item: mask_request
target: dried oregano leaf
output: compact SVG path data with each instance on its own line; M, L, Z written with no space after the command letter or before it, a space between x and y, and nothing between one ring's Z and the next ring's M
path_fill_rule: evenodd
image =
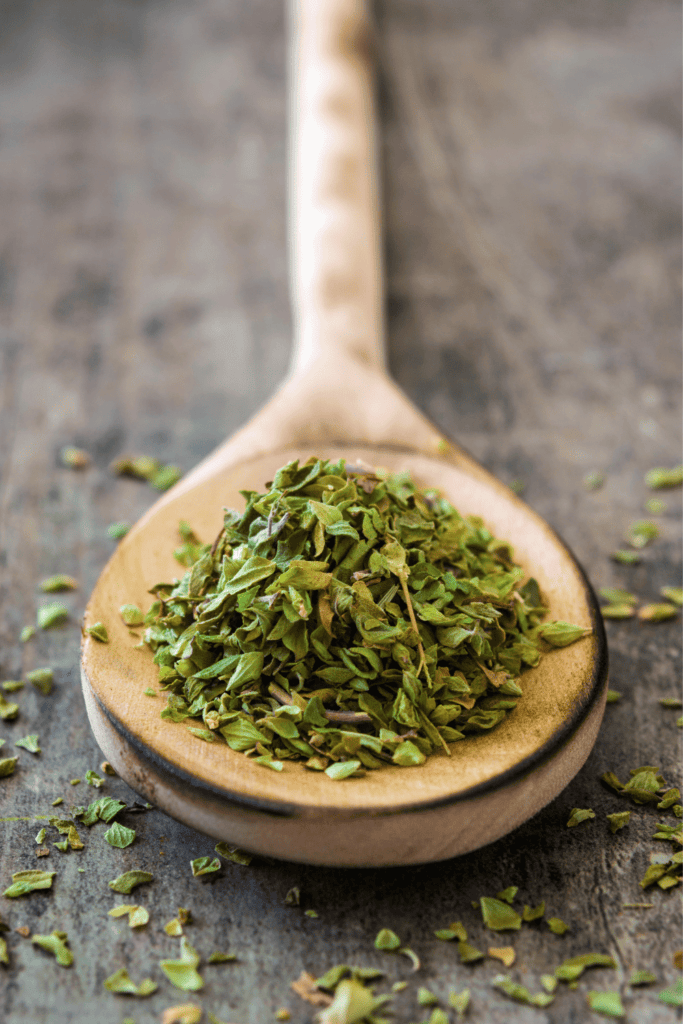
M203 987L204 982L197 970L200 959L199 955L190 944L185 936L181 936L180 958L176 960L160 960L160 967L174 986L184 991L197 991Z
M124 521L111 523L107 528L107 534L112 539L118 540L123 538L129 531L131 527L130 523Z
M511 967L515 961L516 955L513 947L509 946L505 947L489 947L487 952L489 957L500 960L505 967Z
M64 574L56 574L40 582L38 586L41 591L49 593L74 590L78 588L78 582L74 577Z
M392 951L399 949L401 942L400 938L390 929L385 928L380 930L375 939L374 944L375 948L379 950Z
M618 812L606 815L612 835L629 823L631 814L630 810L622 812Z
M484 954L480 951L465 941L460 941L458 944L458 950L461 962L462 963L472 963L484 958Z
M247 866L253 861L253 856L245 851L224 842L218 842L214 848L216 853L232 862L243 866Z
M14 773L18 761L18 757L13 757L0 759L0 778L8 777Z
M128 994L140 997L146 997L151 995L158 989L158 985L151 979L145 979L137 986L130 977L126 968L121 968L104 981L104 988L108 991L119 994Z
M108 643L109 641L108 633L105 625L101 621L85 628L84 632L92 637L99 642L104 643Z
M61 449L59 458L63 466L74 469L83 469L90 465L91 460L89 454L82 449L72 446L66 446Z
M672 468L658 467L649 470L645 475L644 480L646 485L651 489L667 488L677 486L683 483L683 465L679 465Z
M148 923L149 919L149 912L143 907L139 905L134 905L124 904L115 907L108 911L108 915L115 918L121 917L127 915L129 920L129 927L133 928L142 926Z
M13 883L9 888L4 891L2 895L9 898L16 898L27 894L33 891L51 888L55 872L48 872L37 870L18 871L12 875Z
M209 956L206 961L207 964L219 964L231 962L235 962L237 958L236 954L221 952L223 951L214 951Z
M314 459L301 466L296 461L278 470L266 493L245 492L246 511L225 513L224 527L213 546L202 545L185 522L180 525L183 545L175 555L189 569L179 583L154 586L155 601L145 618L145 642L152 649L168 704L161 716L176 723L192 718L231 747L276 770L288 759L303 759L308 767L339 780L390 764L419 765L433 751L449 752L449 743L497 727L523 691L515 681L526 668L537 664L546 645L565 646L589 632L570 623L543 623L545 610L537 584L514 565L509 544L495 539L477 517L462 518L436 491L418 491L407 474L385 475Z
M630 976L628 984L632 987L645 986L656 983L657 979L656 975L650 971L646 970L634 970Z
M520 984L513 981L509 976L503 975L498 975L492 980L491 984L513 1000L533 1006L544 1007L553 1002L554 996L546 992L536 994L532 996L528 989Z
M212 858L209 856L204 856L195 859L190 862L193 877L198 877L210 875L220 871L221 867L221 861L217 858Z
M642 520L631 524L626 538L633 547L639 549L645 547L659 536L659 526L654 522L650 520Z
M666 586L661 588L660 595L679 607L683 605L683 587L677 586Z
M641 621L654 622L658 622L665 621L674 617L679 613L679 608L675 605L667 603L650 603L641 607L636 614Z
M50 953L54 956L58 965L64 967L68 967L72 966L74 959L72 951L67 947L68 937L66 932L60 931L54 931L49 935L43 935L35 934L31 936L31 942Z
M611 556L613 560L621 564L628 565L637 565L641 560L640 554L636 551L625 549L619 549L612 552Z
M496 894L496 898L510 904L513 902L519 890L518 886L510 886Z
M570 815L565 827L574 827L585 821L595 818L595 812L589 808L572 808Z
M617 703L623 696L621 692L612 689L608 689L606 699L606 703Z
M491 897L480 897L480 903L483 921L486 926L493 930L499 931L508 930L519 930L522 922L521 916L507 903Z
M563 935L569 930L569 926L561 919L557 917L552 917L547 919L547 923L550 929L554 934Z
M566 982L572 982L579 978L587 968L598 967L605 967L616 968L616 964L612 957L605 954L592 953L588 953L567 959L555 970L555 976L558 980Z
M133 870L124 873L112 881L108 883L110 888L115 891L125 894L129 894L136 887L141 884L147 883L152 881L154 877L151 873L139 870Z
M141 625L144 621L144 615L137 605L129 603L120 606L119 612L123 620L126 625L132 627Z
M459 1019L463 1018L469 1005L470 997L470 990L466 988L459 993L454 990L449 991L448 1002L450 1007L456 1011Z
M543 901L535 907L531 907L525 904L522 915L523 921L529 923L543 918L545 911L545 901Z
M161 1024L199 1024L202 1016L202 1008L194 1004L185 1004L169 1008L162 1012L161 1020Z
M38 754L41 753L41 748L39 744L39 738L38 734L29 734L27 736L14 741L14 745L22 748L34 754Z
M48 667L44 667L29 671L26 675L26 679L45 696L49 695L52 689L54 677L54 673L52 669Z
M424 986L420 986L417 991L416 998L419 1005L423 1007L428 1007L438 1005L439 1000L437 996Z
M605 587L598 589L599 596L611 605L636 605L639 599L634 595L627 591L619 588L609 587Z
M672 985L658 994L658 1000L670 1006L677 1007L683 1006L683 978L679 977Z
M333 1001L320 1014L318 1018L319 1024L356 1024L367 1018L388 1001L391 997L386 995L382 996L375 996L371 988L365 985L361 979L353 975L349 978L345 978L337 984Z
M116 848L123 849L129 847L134 841L136 834L135 830L127 827L117 822L115 822L104 834L104 839L112 846Z
M85 779L86 783L98 789L102 787L105 781L96 771L90 769L85 772Z
M587 1001L590 1009L604 1015L616 1018L625 1018L625 1013L619 993L615 991L593 991L587 992Z
M59 602L52 602L39 608L36 614L36 623L38 628L43 629L52 628L62 624L68 620L69 616L69 612L68 608Z
M36 627L32 625L27 625L22 628L20 635L20 642L25 643L31 640L35 636L36 632Z

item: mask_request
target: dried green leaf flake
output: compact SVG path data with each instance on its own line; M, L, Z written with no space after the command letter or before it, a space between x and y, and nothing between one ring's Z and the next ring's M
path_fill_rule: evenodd
M679 977L672 985L662 991L658 995L658 1000L672 1007L679 1007L683 1006L683 978Z
M39 831L35 837L35 843L38 845L42 845L44 842L46 837L47 831L45 827L42 827Z
M603 967L614 968L617 966L613 958L605 954L591 953L587 953L567 959L555 970L555 976L559 981L570 982L577 980L583 973L586 969Z
M108 632L105 625L101 622L97 622L92 625L85 628L84 632L100 643L108 643L109 641Z
M78 582L74 577L64 574L57 574L46 579L40 582L38 586L41 591L48 593L67 591L71 591L78 588Z
M676 616L679 612L679 607L675 605L667 603L652 603L644 605L638 609L637 616L641 621L650 622L659 622L666 621Z
M400 938L390 929L384 928L379 931L374 941L375 948L379 950L392 951L399 949L401 942Z
M588 491L594 491L598 490L603 486L605 479L604 473L597 471L591 471L584 476L583 483L584 488Z
M72 446L65 446L60 451L59 458L62 465L68 468L77 469L83 469L89 467L91 460L89 454L84 450L80 448Z
M634 970L631 975L628 982L629 986L633 987L648 986L657 982L657 977L653 972L646 970Z
M37 627L44 630L55 627L62 624L68 620L69 616L69 612L68 608L59 602L52 602L39 608L36 614L36 621Z
M545 901L543 901L535 907L531 907L525 904L522 916L524 921L528 923L532 922L536 920L542 919L545 913Z
M26 625L21 630L19 638L21 643L25 643L31 640L35 636L36 632L36 627L32 625Z
M569 926L561 919L557 917L552 917L547 919L547 923L550 929L555 934L562 936L569 930Z
M626 811L622 812L617 812L606 815L607 820L609 824L610 831L614 834L629 823L631 815L631 811Z
M134 905L124 904L115 907L108 911L108 915L114 918L117 918L128 915L128 919L129 927L134 928L143 926L147 924L149 920L149 912L143 907L139 905Z
M461 962L462 963L473 963L484 958L484 953L474 947L465 941L460 941L458 944L458 950Z
M152 882L154 877L151 873L139 870L133 870L124 873L108 883L109 887L113 890L127 895L138 885Z
M49 695L52 689L54 678L54 673L52 669L48 667L43 667L29 671L26 675L26 679L45 696Z
M612 559L620 564L627 565L635 565L640 563L641 557L638 552L626 549L619 549L612 552L611 557Z
M517 930L521 927L522 918L509 904L497 899L489 897L480 897L480 904L483 922L489 928L496 931Z
M463 1018L468 1008L470 1000L470 990L466 988L459 993L454 990L450 990L448 997L448 1003L451 1008L454 1009L459 1019Z
M678 605L679 607L683 605L683 587L677 586L663 586L660 591L660 595L672 603Z
M587 1001L591 1010L609 1017L620 1018L625 1018L625 1013L624 1008L619 993L615 991L593 991L587 992Z
M634 607L629 604L616 604L601 607L600 611L603 619L610 620L622 620L634 617L636 613Z
M371 1018L375 1011L389 1000L390 996L375 996L370 987L365 985L361 979L355 975L343 979L337 984L332 1003L323 1009L318 1018L319 1024L359 1024L367 1018Z
M593 810L589 808L573 808L571 811L570 816L566 824L567 828L576 826L587 820L594 819L596 816Z
M539 635L548 643L555 647L564 647L572 644L578 640L592 633L592 629L561 621L545 624L539 628Z
M661 467L656 467L648 471L645 475L644 479L646 486L652 489L668 488L678 486L683 482L683 465L679 465L671 468Z
M23 689L25 684L23 680L7 680L2 683L2 688L5 692L10 693L18 692Z
M517 886L510 886L496 894L496 898L510 904L513 902L519 890Z
M115 540L119 540L126 536L131 528L131 524L126 521L112 522L107 528L107 533L110 538Z
M171 465L165 465L157 469L151 476L149 481L156 490L163 491L170 489L182 476L182 471L179 466Z
M114 824L105 832L104 837L107 843L115 848L122 849L129 847L134 841L136 834L135 830L127 827L115 821Z
M193 877L198 877L210 875L220 871L221 867L221 861L217 858L212 858L209 856L204 856L195 859L190 862Z
M120 607L119 612L124 622L127 626L134 627L143 624L145 616L136 604L127 603Z
M206 961L207 964L219 964L231 962L235 962L237 958L236 954L221 952L223 951L214 951L209 956Z
M67 933L62 931L54 931L49 935L45 935L35 934L31 936L31 942L50 953L54 956L58 965L64 967L69 967L73 965L74 959L74 955L67 945L68 939Z
M439 1000L437 996L424 986L420 986L417 991L416 998L419 1005L423 1007L428 1007L438 1005Z
M104 785L105 780L94 770L87 770L85 774L85 780L87 784L99 789Z
M15 772L18 761L18 757L0 758L0 778L9 777Z
M621 692L612 689L608 689L606 699L606 704L616 703L620 701L623 696Z
M15 719L19 713L19 707L16 703L8 701L0 694L0 719L9 721Z
M200 959L199 955L190 944L185 936L181 936L180 958L176 960L167 959L160 961L160 967L174 986L184 991L197 991L204 986L204 982L197 969Z
M13 884L3 892L3 896L10 898L16 898L37 890L50 889L55 873L36 870L19 871L12 875Z
M151 995L158 989L158 985L151 979L145 979L137 986L130 977L126 968L121 968L106 979L103 984L105 989L110 992L118 994L127 994L140 997L146 997Z
M244 866L248 866L253 861L253 856L245 851L235 846L220 841L214 848L216 853L234 863Z

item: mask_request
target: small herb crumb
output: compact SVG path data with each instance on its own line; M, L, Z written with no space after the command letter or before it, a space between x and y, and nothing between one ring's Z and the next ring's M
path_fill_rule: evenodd
M54 678L54 673L52 669L47 666L42 668L38 668L28 672L26 676L27 681L29 682L45 696L49 695L52 690Z
M510 946L505 947L489 947L488 952L488 957L500 960L505 967L509 968L514 964L516 956L514 949Z
M41 754L41 748L39 744L39 738L38 734L31 734L14 741L14 745L22 748L33 754Z
M92 637L99 642L104 643L108 643L109 641L108 633L105 625L101 622L98 622L85 628L84 632Z
M678 614L679 610L677 606L667 603L653 603L642 606L636 614L641 621L650 622L659 622L668 620L674 617Z
M143 691L143 694L149 697L156 697L157 695L156 691L153 688L149 687Z
M416 997L419 1005L423 1007L428 1007L438 1005L439 1000L437 996L424 986L418 988Z
M194 1004L186 1004L178 1006L171 1007L163 1011L161 1018L161 1024L197 1024L201 1021L202 1013L201 1007Z
M604 1015L616 1018L625 1018L625 1012L618 992L610 991L590 991L587 995L587 999L590 1009Z
M645 511L652 515L662 515L666 512L668 507L666 502L659 498L652 497L647 500L644 505Z
M557 917L552 917L547 919L547 923L551 931L555 934L561 936L565 934L569 930L569 926L561 919Z
M58 797L53 801L52 802L51 806L56 807L54 806L58 806L63 803L63 799L62 797Z
M17 692L24 688L24 680L7 680L2 683L2 689L8 693L12 693Z
M595 812L589 808L573 808L571 811L570 816L566 824L566 828L574 827L585 821L596 818Z
M459 1018L463 1018L469 1005L470 997L470 990L466 988L460 994L454 990L449 991L448 1002L450 1007L455 1010Z
M190 862L191 869L193 877L200 877L216 873L222 868L221 861L217 858L211 858L211 856L204 856L195 859Z
M16 703L7 701L0 693L0 719L5 720L13 720L19 715L19 707Z
M104 835L105 841L113 847L121 849L129 847L133 842L136 836L135 830L126 827L118 822L114 822Z
M39 583L38 588L45 593L52 593L76 590L78 587L78 581L72 576L64 574L57 574L45 579Z
M128 603L121 606L119 610L121 616L124 622L127 626L133 627L141 625L144 620L144 614L137 605Z
M651 489L658 489L674 487L683 483L683 465L679 465L672 468L660 467L656 467L650 470L645 474L644 481L647 487Z
M640 563L641 557L638 552L626 549L619 549L612 552L611 557L613 560L620 564L629 565L636 565Z
M629 823L631 814L630 810L622 812L618 812L606 815L611 833L614 834Z
M9 777L14 773L18 761L18 757L4 758L0 759L0 778Z
M656 975L650 971L644 970L634 970L630 976L628 984L632 987L646 986L656 983L657 979Z
M55 627L62 624L68 620L69 616L69 612L68 608L59 602L52 602L41 607L37 610L36 619L37 627L44 630Z
M281 1007L276 1011L275 1016L275 1020L285 1022L291 1020L291 1014L289 1010L283 1007Z
M20 635L20 642L25 643L31 640L35 636L36 632L36 627L32 625L27 625L22 628Z
M68 937L67 933L63 931L54 931L49 935L44 935L34 934L31 938L31 942L50 953L54 956L58 965L66 968L72 966L74 960L74 956L71 950L67 947Z
M631 524L626 538L633 548L639 549L643 548L659 537L659 526L654 522L650 520L642 520Z
M85 450L72 446L66 446L61 449L59 458L62 465L68 468L81 470L89 467L91 460L89 455Z
M130 977L126 968L121 968L106 979L103 984L105 989L110 992L120 994L128 994L140 997L146 997L151 995L158 989L158 985L151 979L145 979L137 986Z
M621 692L612 689L608 689L607 694L606 702L609 704L616 703L621 700L622 696L623 696Z
M108 883L109 887L113 890L127 895L138 885L147 883L153 881L154 876L151 873L139 870L133 870L124 873Z
M671 586L666 586L661 588L660 595L669 601L679 606L683 606L683 587Z
M131 527L130 523L122 521L123 522L115 522L110 524L107 528L108 535L111 539L118 540L126 536Z
M234 863L244 866L250 865L254 857L245 851L235 846L230 845L224 842L219 842L214 848L216 853Z

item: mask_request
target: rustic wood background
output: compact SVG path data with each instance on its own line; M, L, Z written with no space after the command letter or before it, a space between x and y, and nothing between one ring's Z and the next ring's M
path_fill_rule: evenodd
M262 404L286 372L290 344L285 235L285 36L281 0L6 0L1 6L0 182L1 222L0 445L1 677L10 680L36 666L54 665L57 685L48 699L27 686L17 722L0 722L5 756L18 736L39 732L43 754L21 753L17 774L0 782L1 888L15 871L36 866L58 871L52 892L0 903L9 931L10 967L0 967L2 1018L8 1024L156 1022L164 1008L189 1000L164 979L157 961L178 951L161 927L181 905L194 911L188 938L205 957L216 948L237 952L238 963L203 969L207 987L191 1000L234 1024L266 1024L279 1006L290 1007L294 1024L308 1024L316 1012L288 989L303 968L317 975L339 961L378 966L411 985L394 1000L397 1024L426 1018L414 997L420 983L444 998L450 988L471 987L473 1023L589 1021L586 990L620 988L630 1022L668 1024L676 1016L655 994L675 977L671 954L680 942L680 894L638 888L652 852L665 846L649 841L660 812L636 807L629 826L612 837L603 816L626 805L598 783L601 772L657 763L673 784L679 760L677 714L656 703L679 688L679 624L609 623L612 685L624 698L609 708L596 749L572 785L534 820L484 851L449 862L398 870L340 871L260 860L247 867L228 864L218 881L205 885L191 877L189 859L212 852L213 842L155 811L123 818L139 835L126 852L107 847L100 827L86 831L86 850L35 861L33 838L55 797L86 804L96 791L68 783L102 760L87 725L78 682L79 616L112 546L106 524L139 516L155 498L150 487L109 474L109 460L132 449L190 468ZM381 0L376 4L388 279L389 357L392 373L416 404L503 480L525 482L525 497L567 540L597 586L621 585L650 600L680 577L680 490L667 493L660 535L636 568L617 567L608 557L650 496L641 479L647 468L680 462L679 243L679 5L661 0L561 0ZM573 954L600 950L616 957L618 971L594 971L545 1011L517 1006L491 988L497 961L466 967L431 932L460 917L479 948L508 941L484 930L470 902L510 884L572 925L564 939L533 925L514 937L514 977L538 991L538 975ZM35 617L38 580L57 571L77 575L81 589L66 596L72 622L21 645L18 632ZM116 901L106 881L135 866L153 871L156 882L132 895L151 910L151 924L138 932L106 915ZM77 961L66 971L14 930L22 925L37 933L66 929ZM102 980L125 964L136 981L152 975L161 988L148 1000L110 995ZM409 961L373 950L374 935L386 925L422 956L421 973L409 975ZM92 468L78 473L59 466L58 451L67 442L84 446L93 456ZM634 967L655 970L658 987L630 990L627 977ZM564 824L572 807L594 807L596 820L568 831ZM294 884L318 920L282 904ZM604 489L587 494L581 479L591 469L605 472ZM107 780L106 792L132 802L134 795L119 779ZM653 910L623 910L621 904L645 899Z

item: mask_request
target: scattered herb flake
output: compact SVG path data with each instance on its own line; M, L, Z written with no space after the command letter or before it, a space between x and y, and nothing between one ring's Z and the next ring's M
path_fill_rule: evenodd
M50 889L56 872L49 872L37 870L27 870L14 873L12 876L13 884L3 892L4 896L10 898L16 898L27 894L35 890Z
M160 491L165 491L169 489L182 477L182 471L179 466L171 465L165 465L156 470L148 480L154 488Z
M166 959L160 961L160 967L174 986L184 991L196 991L204 987L204 982L197 970L200 958L195 949L191 946L186 937L182 936L180 940L181 947L179 959L175 960Z
M37 609L36 619L37 627L44 630L60 625L67 621L69 617L69 612L68 608L59 602L51 602Z
M652 515L662 515L666 512L668 507L666 502L658 498L652 497L647 500L644 505L645 511Z
M115 907L108 911L108 915L115 918L121 917L127 915L129 920L129 927L132 928L140 927L147 924L149 920L149 912L143 907L139 905L134 905L124 904Z
M611 558L618 563L626 565L635 565L640 563L641 557L638 552L626 549L618 549L611 554Z
M16 768L18 760L17 756L13 757L0 759L0 778L12 776Z
M44 667L29 671L26 675L26 679L44 695L49 695L52 689L54 678L54 673L52 669L48 667Z
M632 524L629 528L627 539L630 544L636 549L640 549L646 546L659 536L659 526L654 522L650 520L642 520Z
M505 947L488 947L488 956L501 961L505 967L510 967L514 964L516 956L514 949L510 946Z
M513 902L519 890L517 886L510 886L496 894L496 898L510 904Z
M195 859L190 862L193 877L199 877L209 875L220 871L221 867L221 861L217 858L211 858L211 856L204 856Z
M134 841L136 834L135 830L127 827L118 822L114 822L104 835L104 839L112 846L116 848L123 849L129 847Z
M89 454L82 449L72 446L66 446L61 449L59 458L62 465L68 468L77 469L83 469L89 467L91 460Z
M460 941L458 944L458 950L461 962L462 963L472 963L484 958L484 954L480 951L465 941Z
M401 940L391 929L383 928L378 933L374 941L375 948L379 950L394 951L398 949L401 945Z
M606 702L607 704L615 703L621 700L622 696L623 696L621 692L612 689L608 689L607 693Z
M486 926L493 930L499 931L508 930L519 930L522 922L521 916L505 902L491 897L480 897L480 903L483 921Z
M7 680L2 683L2 687L5 692L10 693L17 692L24 688L24 680Z
M670 1006L677 1007L683 1006L683 978L679 978L672 985L658 994L658 1000Z
M660 698L659 701L660 705L666 708L673 709L677 709L683 707L683 702L678 698L668 697Z
M333 999L329 1006L322 1010L318 1018L320 1024L355 1024L370 1016L391 997L387 996L375 996L370 987L365 986L359 978L352 976L339 982Z
M45 827L42 827L39 831L35 837L35 843L41 846L44 842L46 837L47 831Z
M286 894L284 900L285 905L292 906L300 906L300 888L295 886L291 888Z
M215 852L221 856L233 862L247 867L253 861L253 856L245 851L235 846L220 841L215 847Z
M600 612L604 620L623 620L634 617L635 613L634 607L628 604L619 604L617 605L609 605L601 607Z
M583 487L588 491L594 491L598 490L603 486L605 478L603 473L599 471L591 471L583 477Z
M630 810L622 812L618 812L606 815L607 820L609 824L610 831L614 834L629 823L631 814Z
M230 962L235 962L237 958L236 954L221 952L223 951L213 951L206 960L207 964L220 964Z
M99 789L104 785L105 780L94 770L87 770L85 774L85 780L87 784Z
M552 917L547 919L547 923L550 929L555 934L562 936L569 930L569 926L561 919L557 917Z
M587 968L602 967L616 968L616 964L612 957L605 954L588 953L567 959L555 970L555 976L558 980L566 982L572 982L578 979Z
M658 622L665 621L674 617L678 614L679 608L673 604L665 603L653 603L642 606L637 613L638 617L641 621L652 622Z
M424 986L419 986L416 996L418 1004L423 1007L428 1007L438 1005L439 1000L437 996Z
M129 531L131 527L130 523L124 521L111 523L107 528L108 536L112 539L116 540L123 539Z
M683 481L683 465L679 465L672 468L660 467L653 468L646 473L644 479L646 486L652 489L657 489L673 487L680 485Z
M590 1009L604 1015L616 1018L625 1018L625 1013L619 993L615 991L593 991L587 992L587 1001Z
M0 693L0 719L7 720L13 720L19 715L19 707L16 703L7 701Z
M623 605L637 605L638 599L636 596L625 590L619 588L609 587L599 588L598 595L610 604Z
M111 889L119 893L128 894L139 885L153 881L154 876L151 873L139 870L133 870L124 873L108 884Z
M470 990L466 988L459 993L454 990L449 991L448 1002L450 1007L455 1010L459 1018L463 1018L468 1008L470 999Z
M634 970L630 976L628 984L632 987L646 986L656 983L657 979L656 975L650 971L646 970Z
M42 581L38 586L41 591L48 593L77 590L79 583L74 577L64 574L57 574Z
M666 586L661 588L660 595L672 603L682 607L683 604L683 587L677 586Z
M567 828L576 826L585 821L596 818L595 812L589 808L573 808L571 811L570 816L566 824Z
M145 979L137 986L130 977L126 968L121 968L104 981L104 987L107 991L118 994L128 994L140 997L146 997L151 995L158 989L158 985L151 979Z
M84 632L89 635L99 642L104 643L108 643L109 641L108 633L105 625L101 621L85 628Z
M169 1008L162 1012L161 1020L161 1024L199 1024L202 1016L202 1008L194 1004L185 1004Z
M522 916L524 921L529 923L543 918L545 911L545 901L543 901L535 907L531 907L525 904Z
M144 621L145 616L137 605L128 603L121 606L119 610L121 616L124 622L127 626L133 627L141 625Z
M32 625L27 625L22 628L20 635L20 642L25 643L31 640L35 636L36 632L36 627Z
M68 937L66 932L62 931L54 931L49 935L43 935L35 934L31 936L31 942L50 953L54 956L58 965L66 968L72 966L74 959L72 951L67 947Z

